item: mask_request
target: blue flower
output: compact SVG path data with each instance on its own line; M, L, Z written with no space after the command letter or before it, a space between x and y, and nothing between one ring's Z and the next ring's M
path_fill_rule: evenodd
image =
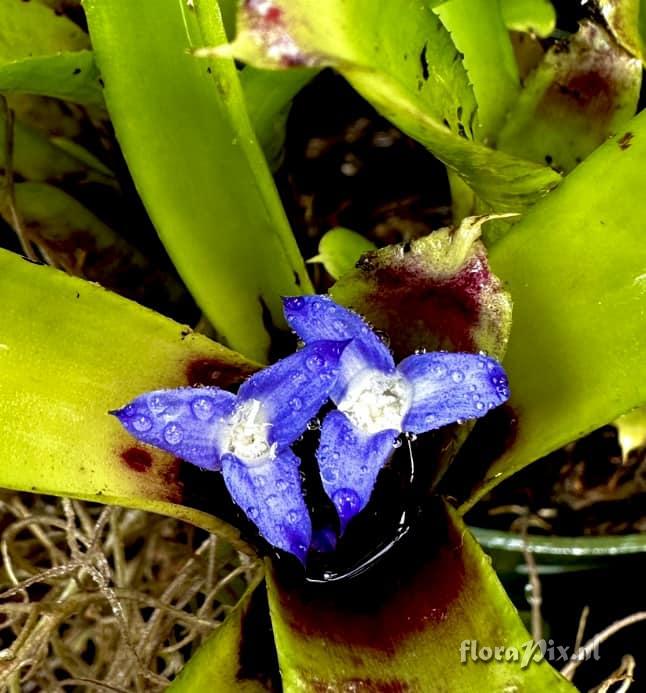
M437 352L412 354L396 365L389 350L365 321L357 314L336 304L331 298L324 296L284 298L284 309L288 324L307 345L323 340L353 340L341 354L339 375L329 395L338 408L328 414L323 423L317 457L324 489L336 507L342 529L368 502L380 470L392 454L394 443L402 433L420 434L457 421L477 418L509 399L509 388L505 372L497 361L482 354Z
M154 391L143 394L120 410L112 412L132 435L141 441L165 450L203 469L221 471L230 494L270 544L294 554L303 562L311 542L311 521L302 494L299 461L290 448L328 399L338 374L340 357L348 342L336 341L318 341L250 377L239 389L237 396L216 387L184 388Z

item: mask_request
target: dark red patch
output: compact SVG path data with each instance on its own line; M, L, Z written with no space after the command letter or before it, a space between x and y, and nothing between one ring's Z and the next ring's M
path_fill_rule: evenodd
M265 13L264 17L267 22L276 23L281 21L283 13L281 9L275 6L271 6Z
M186 367L186 380L190 386L217 386L223 388L238 384L253 372L248 367L244 367L240 365L234 365L212 358L204 358L202 359L194 359L189 362Z
M152 455L147 451L136 447L132 447L121 452L120 456L122 460L128 467L134 471L141 473L149 471L153 464L153 460Z
M627 132L619 138L617 142L619 147L623 150L625 150L629 148L634 137L634 134L631 132Z
M353 649L365 648L393 655L399 646L409 638L446 619L452 605L463 589L465 567L460 549L461 537L450 524L443 508L438 502L433 504L408 535L383 560L369 571L347 582L318 585L278 579L282 616L293 631L304 638L316 638ZM374 688L369 690L406 690L401 688ZM393 685L400 682L383 682Z
M427 276L420 276L416 267L405 264L379 266L374 274L379 290L367 297L374 309L369 312L379 316L380 323L389 335L393 351L397 359L405 357L418 348L448 348L458 351L476 352L480 348L474 341L473 331L479 326L482 306L481 300L483 287L493 282L485 257L477 254L454 276L445 279L435 280ZM429 331L440 340L437 344L422 343L419 335L428 335Z

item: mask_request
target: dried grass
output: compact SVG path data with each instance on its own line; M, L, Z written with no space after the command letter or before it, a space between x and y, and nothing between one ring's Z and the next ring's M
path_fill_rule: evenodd
M143 512L42 496L5 492L0 495L0 689L9 693L91 691L163 691L202 641L218 626L235 604L259 567L218 539L179 521Z

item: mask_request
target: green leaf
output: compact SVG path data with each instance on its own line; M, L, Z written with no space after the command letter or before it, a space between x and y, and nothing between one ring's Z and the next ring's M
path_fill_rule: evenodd
M326 271L336 280L346 273L352 270L362 254L375 249L375 245L359 233L343 227L332 228L322 236L319 245L319 254L307 261L311 263L319 262L323 264Z
M178 271L213 325L234 348L259 360L266 360L270 342L265 323L284 326L280 297L310 290L309 280L263 156L252 131L233 61L198 60L189 53L203 45L224 42L225 36L215 3L198 0L190 4L173 0L142 0L134 3L117 0L88 0L85 6L97 62L105 81L105 99L120 143L141 197Z
M612 134L616 133L635 114L640 92L642 69L640 61L633 58L618 45L602 27L589 22L582 22L579 31L566 42L562 41L548 50L538 68L531 74L519 99L498 139L499 148L532 161L545 162L564 172L569 172Z
M503 17L506 25L510 30L535 34L543 38L548 36L554 31L556 24L556 13L550 0L500 0Z
M59 15L51 8L37 2L23 2L23 0L0 0L0 16L2 16L2 26L0 30L0 65L25 58L55 54L61 51L77 51L89 48L89 38L85 32L65 16Z
M487 557L453 512L439 507L373 569L341 585L304 585L283 580L274 572L268 572L267 581L270 608L284 691L445 691L453 693L470 693L474 691L576 691L545 661L532 661L524 668L522 662L491 658L487 661L472 661L469 646L516 648L522 657L532 641L494 572Z
M515 102L520 91L520 80L513 49L498 0L450 0L436 9L436 13L449 32L457 48L464 55L463 62L473 89L478 109L478 124L474 133L476 139L491 145L502 126L509 110Z
M472 140L477 128L475 98L459 55L449 35L431 9L432 3L408 3L404 12L400 5L382 0L359 0L351 3L335 0L326 3L325 13L320 12L320 4L314 0L279 1L268 4L246 3L239 13L239 32L233 45L215 50L217 54L231 54L259 67L273 68L330 66L340 71L365 98L406 133L424 144L451 169L455 170L482 199L501 210L517 210L535 201L559 182L559 176L552 170L490 149Z
M0 447L3 452L0 479L1 487L87 499L149 510L181 518L229 538L236 546L249 551L235 529L215 517L193 507L192 487L180 480L180 462L164 452L138 445L107 412L119 407L146 390L192 384L198 381L225 386L252 372L254 364L178 324L92 284L28 262L13 253L0 250L0 371ZM220 508L214 480L208 509L218 513ZM218 475L203 476L205 484Z
M470 506L490 488L529 463L646 402L646 313L644 307L646 248L643 242L643 220L646 215L646 171L643 164L646 157L646 112L635 117L624 132L602 145L568 176L558 190L532 208L490 252L491 268L505 283L514 300L514 319L508 351L504 363L509 376L512 396L502 424L507 438L503 452L494 451L485 478L479 483L465 507ZM472 457L467 466L479 468Z
M485 247L479 239L482 225L497 215L466 218L459 228L443 228L412 242L389 246L363 255L356 268L346 274L331 288L330 293L338 302L357 311L378 329L388 334L391 348L396 358L401 359L420 349L476 352L483 349L498 359L504 355L510 330L512 305L510 295L497 277L490 271Z
M0 93L27 93L53 97L81 104L103 105L103 96L99 73L95 65L92 52L87 50L72 52L66 52L43 56L32 57L14 61L0 65Z
M646 4L638 0L598 0L597 3L611 32L619 43L632 55L639 58L642 62L646 62Z
M240 80L246 106L254 133L270 165L274 170L279 165L285 138L286 122L292 100L301 89L317 74L316 70L297 70L282 72L257 69L247 65L240 73Z
M227 617L223 624L202 644L167 690L168 693L251 693L262 693L273 690L271 683L272 675L278 677L277 669L272 671L276 655L268 612L265 585L256 580L251 586L238 604Z
M93 182L114 186L115 182L109 170L92 167L33 128L17 120L14 124L14 147L12 163L14 172L26 180L55 183L70 179L80 183ZM5 152L6 119L0 110L0 167L6 166Z

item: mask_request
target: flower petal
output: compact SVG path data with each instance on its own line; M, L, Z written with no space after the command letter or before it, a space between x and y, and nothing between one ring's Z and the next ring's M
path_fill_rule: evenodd
M435 352L424 354L416 354L406 358L398 366L399 371L407 378L413 389L411 406L403 422L403 427L406 432L421 433L435 429L462 419L470 419L482 417L491 409L505 402L509 397L509 388L506 375L502 367L495 359L479 354Z
M263 404L263 414L270 427L268 433L269 444L277 443L278 448L286 447L297 439L306 428L308 422L314 417L329 398L329 393L337 378L339 369L339 360L348 342L341 341L319 341L305 347L294 354L255 374L239 388L238 401L258 400Z
M110 413L117 417L126 430L139 440L167 451L199 467L210 470L220 470L220 439L224 426L223 420L231 416L236 397L228 392L215 387L185 388L152 391L141 395L124 407Z
M279 453L277 457L261 465L248 465L231 454L224 455L222 459L222 470L225 483L234 500L257 527L264 538L272 545L296 555L299 560L304 561L311 542L312 529L309 514L303 498L299 465L301 460L287 447Z
M337 383L332 392L332 399L337 402L344 394L349 380L366 367L388 373L393 371L395 366L393 358L389 350L365 320L358 314L337 304L328 296L309 296L287 297L283 298L284 313L289 325L305 343L311 343L318 340L354 340L344 351L341 361L341 370Z
M372 435L356 428L345 415L337 410L329 413L323 423L317 457L324 489L334 504L338 514L343 532L349 521L365 507L369 500L379 472L394 450L393 444L399 432L395 430L385 430Z

